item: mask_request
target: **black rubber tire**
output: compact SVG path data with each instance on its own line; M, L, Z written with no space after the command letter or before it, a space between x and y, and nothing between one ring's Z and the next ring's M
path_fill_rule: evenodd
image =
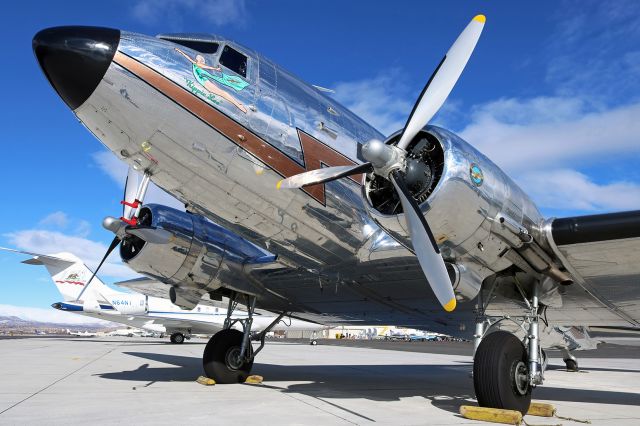
M310 342L310 345L315 346L319 343L317 341L316 339L312 339Z
M170 337L171 344L172 343L177 344L181 344L183 343L185 338L183 334L181 333L173 333Z
M516 365L522 361L528 370L528 355L522 342L513 334L503 331L497 331L490 334L483 339L475 353L473 371L474 387L479 406L503 409L516 410L525 415L529 408L531 401L531 387L527 384L525 393L521 394L517 389L513 378Z
M578 364L576 360L572 359L568 358L570 359L564 359L565 364L567 371L574 372L578 372L579 370Z
M226 363L227 353L232 350L239 350L242 343L243 333L234 329L228 329L220 331L211 337L205 348L203 355L203 366L206 376L213 379L220 384L243 383L250 374L253 363L253 356L249 362L245 362L238 368L234 368ZM248 350L253 351L250 345Z

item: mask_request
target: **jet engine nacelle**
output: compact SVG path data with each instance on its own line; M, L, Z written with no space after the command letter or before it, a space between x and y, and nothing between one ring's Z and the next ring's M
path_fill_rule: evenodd
M457 293L467 299L475 297L480 288L479 284L486 276L510 266L512 262L500 256L510 247L509 242L491 232L500 213L531 231L539 228L543 219L534 204L512 180L485 156L456 135L444 129L427 125L408 147L406 179L409 189L417 201L431 228L445 260L451 264L450 274ZM408 248L412 248L405 220L399 216L403 214L401 204L390 181L371 174L362 188L370 216L395 239ZM386 144L395 141L399 136L399 132L390 137ZM463 263L467 266L465 272L454 265Z
M148 301L147 296L138 294L128 295L122 295L112 296L109 300L111 306L119 313L125 315L140 315L148 313Z
M94 300L88 299L83 302L83 312L90 313L103 313L103 311L98 301Z
M204 293L220 288L220 274L229 274L238 278L244 263L269 263L276 257L199 215L180 211L163 205L150 204L142 207L138 219L138 225L127 230L127 236L120 246L120 254L123 261L138 272L168 284L167 290L173 303L187 309L192 309ZM242 280L237 280L247 285L246 292L251 292L249 285Z

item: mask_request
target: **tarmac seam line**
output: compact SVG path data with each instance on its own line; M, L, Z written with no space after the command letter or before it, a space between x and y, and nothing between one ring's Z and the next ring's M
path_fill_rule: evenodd
M0 416L1 415L24 402L46 390L65 379L93 363L101 359L112 352L120 346L122 346L121 344L115 346L111 349L98 357L86 363L75 370L58 379L34 393L23 399L14 404L0 412Z

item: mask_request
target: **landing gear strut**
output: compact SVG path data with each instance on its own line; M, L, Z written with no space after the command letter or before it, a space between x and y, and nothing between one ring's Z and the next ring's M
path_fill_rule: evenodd
M521 317L491 317L485 315L486 306L479 297L476 315L476 332L474 336L474 361L473 374L475 393L480 406L520 411L524 416L530 407L532 389L543 383L545 365L543 351L540 346L538 321L540 313L538 296L539 284L535 283L532 287L529 299L516 279L516 285L528 308L528 312ZM503 321L513 321L525 334L523 342L513 334L504 330L492 331L492 328Z
M261 351L265 344L265 336L282 318L286 313L281 313L274 321L259 334L260 346L254 350L251 341L251 329L256 300L254 296L246 295L247 317L240 319L232 319L231 317L238 304L238 294L234 293L229 299L229 304L223 330L215 334L206 345L203 356L203 365L206 375L221 384L240 383L244 382L249 375L256 355ZM240 323L243 331L236 330L231 328L235 323Z

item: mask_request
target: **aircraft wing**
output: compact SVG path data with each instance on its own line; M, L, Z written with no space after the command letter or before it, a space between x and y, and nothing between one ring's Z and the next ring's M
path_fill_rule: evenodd
M556 219L552 222L549 239L553 249L565 268L574 278L577 285L612 312L636 327L640 326L640 211L626 212Z

